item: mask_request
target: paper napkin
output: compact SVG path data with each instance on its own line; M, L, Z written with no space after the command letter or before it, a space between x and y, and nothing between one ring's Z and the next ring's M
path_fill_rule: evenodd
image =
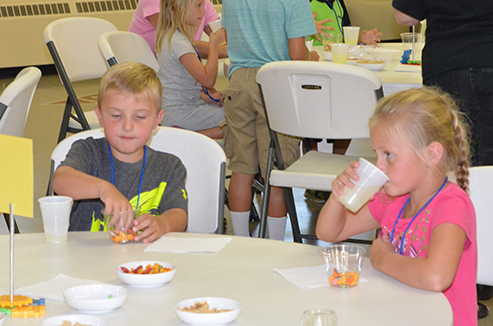
M94 284L98 284L102 282L92 280L82 279L67 276L63 274L59 274L53 280L47 281L42 282L29 286L18 289L15 292L19 294L25 295L36 298L42 298L55 300L60 301L64 301L63 292L67 289L71 287L83 285Z
M421 65L414 65L402 64L398 64L394 70L394 71L399 72L416 72L421 73Z
M328 287L329 285L325 265L316 265L318 266L313 266L293 268L283 269L278 269L274 268L274 272L276 272L282 276L289 281L302 288L311 288ZM367 279L360 276L359 282L367 282Z
M185 253L198 253L202 252L217 253L227 245L231 241L231 237L203 238L177 237L169 236L165 235L146 248L144 252L162 252Z

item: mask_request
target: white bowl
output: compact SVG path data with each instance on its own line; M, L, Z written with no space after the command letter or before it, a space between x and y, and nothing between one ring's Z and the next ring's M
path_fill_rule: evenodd
M386 63L362 63L358 62L357 61L356 66L361 67L374 71L379 71L383 69L386 65Z
M99 326L107 326L110 324L105 319L100 317L88 315L62 315L60 316L52 317L42 321L40 325L43 326L58 326L62 325L64 321L68 321L73 324L77 322L84 325Z
M172 280L177 272L176 266L170 263L159 261L137 261L135 262L130 262L122 264L116 267L116 273L118 278L123 282L132 286L139 287L155 287L160 286ZM130 270L141 266L145 269L147 265L153 265L157 263L162 266L172 269L171 271L162 273L154 274L134 274L126 273L122 271L121 267L124 267Z
M241 307L240 303L232 299L212 297L204 297L200 298L195 298L182 301L177 304L175 308L175 311L178 317L185 323L197 325L214 325L225 324L233 321L238 317L241 312ZM217 313L202 313L186 312L179 309L192 306L197 302L202 302L207 301L210 309L216 308L218 309L232 309L232 311Z
M109 312L123 305L127 298L127 290L123 286L119 286L106 284L92 284L90 285L85 285L72 287L64 291L65 302L74 309L88 313L104 313Z
M383 60L387 62L394 60L394 58L402 51L396 50L398 49L378 48L368 48L364 50L373 56L374 56L376 60Z

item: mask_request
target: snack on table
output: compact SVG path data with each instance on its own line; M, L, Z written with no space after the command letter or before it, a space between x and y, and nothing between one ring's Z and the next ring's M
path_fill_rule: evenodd
M64 319L63 324L59 325L62 326L92 326L88 324L89 325L82 324L78 322L76 322L73 324L69 321L65 320Z
M213 308L212 311L209 307L209 304L205 301L201 302L197 302L193 305L189 307L179 308L178 309L185 312L198 313L220 313L232 311L234 309L223 309L217 310L217 308Z
M357 285L359 280L359 272L355 272L349 271L342 273L338 273L337 268L336 270L335 268L333 273L329 278L329 282L330 286L345 288L349 287L353 287Z
M362 59L357 63L366 64L382 64L386 62L383 60L374 60L366 59Z
M115 236L111 237L111 239L114 243L124 243L132 241L134 241L135 233L131 230L130 230L127 232L120 230L118 234L115 233L117 232L110 232Z
M157 263L155 263L155 264L151 266L150 264L146 266L145 270L142 265L141 265L134 269L134 268L129 269L125 267L122 266L121 269L124 273L133 274L156 274L168 272L172 271L172 269L167 267L164 267Z

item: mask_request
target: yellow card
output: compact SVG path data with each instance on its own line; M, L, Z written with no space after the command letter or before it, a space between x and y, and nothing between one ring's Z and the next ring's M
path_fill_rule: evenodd
M4 135L0 135L0 154L2 159L0 161L0 212L6 213L10 212L10 204L13 203L13 215L33 218L33 153L32 140L30 139Z

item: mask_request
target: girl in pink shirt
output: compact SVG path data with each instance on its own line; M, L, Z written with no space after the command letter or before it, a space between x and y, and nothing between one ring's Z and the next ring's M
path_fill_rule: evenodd
M451 304L455 325L477 325L476 277L477 271L476 221L474 208L467 194L468 187L469 142L468 129L451 97L432 88L423 88L397 92L380 101L369 123L371 143L377 155L377 167L390 178L381 191L356 213L348 211L338 200L345 186L354 187L351 179L358 180L355 170L359 163L354 162L332 182L333 192L320 214L316 229L319 239L332 242L344 240L354 235L374 229L381 228L380 236L373 243L370 249L370 260L374 268L410 286L425 290L443 292ZM446 175L451 172L456 176L457 184L450 181Z

